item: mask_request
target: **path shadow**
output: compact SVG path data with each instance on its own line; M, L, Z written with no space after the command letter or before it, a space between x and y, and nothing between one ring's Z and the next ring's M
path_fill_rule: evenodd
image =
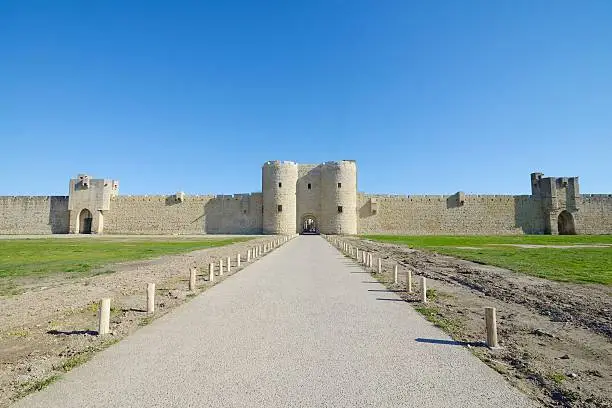
M418 303L421 301L417 300L397 298L376 298L376 300L385 301L403 302L408 303Z
M404 290L400 290L382 289L368 289L368 292L378 292L395 293L401 293L405 292Z
M385 301L405 302L405 300L396 298L376 298L376 300Z
M358 274L370 274L370 272L363 271L359 271L357 272L351 272L349 273Z
M146 310L145 309L135 308L124 308L120 310L123 312L146 312Z
M363 281L360 283L366 283L371 284L375 283L380 284L380 282L376 281Z
M98 333L97 331L87 330L82 330L64 331L54 330L50 330L46 332L47 334L56 335L97 335Z
M416 337L415 341L421 343L425 343L441 345L452 345L461 346L482 347L486 347L486 344L483 342L467 342L451 340L439 339L417 338Z

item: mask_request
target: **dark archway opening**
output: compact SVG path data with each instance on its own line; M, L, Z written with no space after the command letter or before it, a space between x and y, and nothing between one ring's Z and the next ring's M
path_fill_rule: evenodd
M88 209L83 209L79 215L79 233L84 234L91 234L92 230L92 223L93 219L92 214Z
M302 218L301 229L301 233L304 234L319 234L319 228L315 217L311 215L307 215Z
M576 233L574 221L572 214L564 210L559 214L558 219L558 233L561 235L575 235Z

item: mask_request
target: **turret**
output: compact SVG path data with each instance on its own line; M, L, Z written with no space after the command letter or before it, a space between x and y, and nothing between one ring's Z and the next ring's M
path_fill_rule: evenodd
M298 177L298 166L295 162L268 161L263 165L262 172L263 208L263 234L291 234L296 232L296 185Z
M321 180L322 184L321 207L322 218L321 223L321 232L328 234L357 234L357 172L355 160L345 160L337 162L327 162L322 165Z

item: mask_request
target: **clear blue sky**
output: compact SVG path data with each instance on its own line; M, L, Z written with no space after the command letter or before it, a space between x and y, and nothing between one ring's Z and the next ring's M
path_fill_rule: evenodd
M67 195L69 178L82 171L96 177L119 179L121 194L172 193L230 193L260 191L262 162L277 159L311 163L342 159L358 160L360 191L407 194L468 192L529 194L529 172L541 171L550 176L580 176L583 193L612 193L612 0L390 1L326 0L314 1L57 1L1 0L0 11L0 195Z

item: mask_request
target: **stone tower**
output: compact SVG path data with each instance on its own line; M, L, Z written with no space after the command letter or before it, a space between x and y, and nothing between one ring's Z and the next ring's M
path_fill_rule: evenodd
M315 224L317 231L327 234L357 234L357 173L355 160L343 160L323 163L319 165L299 164L292 162L271 161L264 163L262 171L263 208L263 234L281 234L301 232L306 219Z
M69 216L69 232L74 234L76 233L95 234L102 233L103 227L104 213L110 209L110 200L118 194L118 181L107 179L93 179L89 176L85 174L79 174L77 178L70 180L69 189L69 200L68 204Z
M544 219L546 234L575 234L581 229L578 224L581 199L579 191L579 177L563 177L559 178L551 177L546 177L541 173L531 173L531 181L532 197L539 201Z
M327 234L357 234L357 173L355 161L349 160L343 160L336 162L327 162L322 165L321 174L321 223L320 232Z
M296 230L296 187L298 176L298 166L296 163L287 161L268 161L263 165L262 172L263 214L263 234L293 234Z

